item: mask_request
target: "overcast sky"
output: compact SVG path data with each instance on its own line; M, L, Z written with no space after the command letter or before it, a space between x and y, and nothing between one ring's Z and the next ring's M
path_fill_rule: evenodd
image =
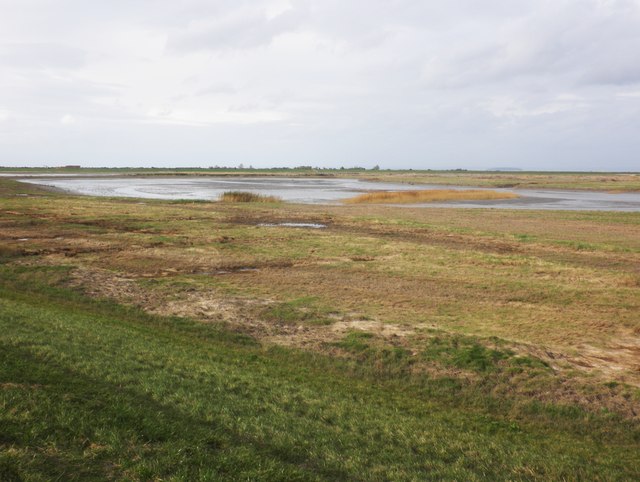
M599 170L640 170L640 0L316 0L144 0L0 0L0 165L169 166L251 165L255 167L300 165L479 169L508 166L532 169Z

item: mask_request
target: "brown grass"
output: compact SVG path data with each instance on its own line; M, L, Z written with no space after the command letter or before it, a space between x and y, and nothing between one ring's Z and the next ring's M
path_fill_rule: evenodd
M249 192L235 191L230 191L222 194L220 200L224 202L244 202L263 203L278 202L282 200L275 196L270 196L253 193Z
M433 202L444 201L471 200L485 200L510 199L520 197L516 194L507 192L501 192L489 190L416 190L414 191L391 191L373 192L364 194L345 200L348 203L406 203Z

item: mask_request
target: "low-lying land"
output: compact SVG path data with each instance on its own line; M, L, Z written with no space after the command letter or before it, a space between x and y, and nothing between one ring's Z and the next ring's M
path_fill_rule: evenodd
M638 480L640 469L640 213L395 208L375 205L314 206L279 203L211 203L74 197L0 179L0 480L101 479L303 479L402 479L599 479Z
M513 193L503 192L488 190L461 190L431 189L429 190L395 191L386 191L365 193L349 199L345 200L346 203L354 204L373 203L393 204L416 203L448 201L473 200L486 200L513 199L519 196Z
M48 174L64 175L93 174L103 174L127 176L250 176L263 177L267 176L286 177L329 177L352 178L372 181L395 182L414 184L425 184L471 186L490 188L560 189L571 190L597 190L615 192L640 191L640 173L564 172L487 171L449 170L444 171L432 170L386 170L355 168L323 169L304 166L297 168L243 169L221 168L189 168L173 169L151 168L104 168L59 168L39 169L0 168L0 174L11 174L22 173L27 175Z

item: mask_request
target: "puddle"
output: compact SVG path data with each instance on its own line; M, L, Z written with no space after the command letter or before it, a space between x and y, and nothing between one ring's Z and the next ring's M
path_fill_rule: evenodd
M282 223L261 223L257 226L264 227L286 227L301 228L322 229L327 227L327 224L315 223L303 223L286 222Z
M29 238L20 238L16 241L22 241L20 242L29 241Z

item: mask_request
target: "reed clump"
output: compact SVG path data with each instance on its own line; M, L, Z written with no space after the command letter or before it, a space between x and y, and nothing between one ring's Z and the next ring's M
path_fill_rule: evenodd
M346 203L414 203L465 200L487 200L510 199L520 197L514 193L486 190L437 190L388 191L373 192L363 194L345 200Z
M278 197L259 194L250 192L236 191L228 191L230 192L225 192L220 196L220 201L227 202L241 202L262 203L266 203L279 202L282 200Z

